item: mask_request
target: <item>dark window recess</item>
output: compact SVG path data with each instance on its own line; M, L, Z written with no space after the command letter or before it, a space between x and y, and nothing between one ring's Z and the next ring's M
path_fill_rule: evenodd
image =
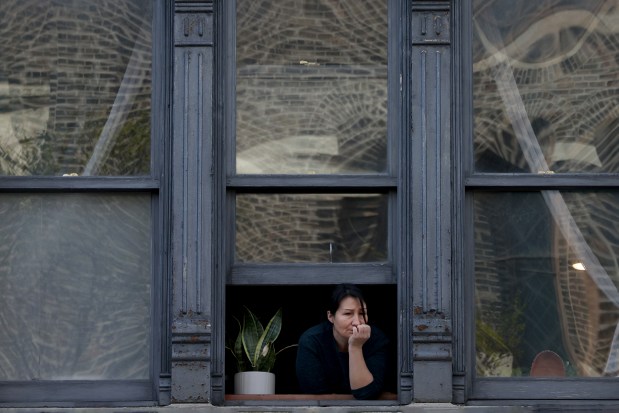
M243 305L249 307L265 324L280 306L283 310L282 321L282 330L274 348L278 350L291 344L296 344L301 334L308 328L325 320L332 285L313 285L311 286L228 286L226 305L227 320L226 325L226 343L236 338L238 327L233 317L242 318ZM385 391L397 393L396 376L397 348L397 302L395 285L360 285L368 303L369 324L377 326L389 337L392 357L389 362ZM292 347L279 354L273 372L276 376L276 394L295 394L299 393L295 370L296 348ZM226 355L226 393L233 393L234 386L235 362L228 349Z

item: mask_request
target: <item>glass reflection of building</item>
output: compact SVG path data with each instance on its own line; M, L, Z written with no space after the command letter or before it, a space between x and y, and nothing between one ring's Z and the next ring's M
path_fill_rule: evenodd
M43 193L35 191L18 191L0 196L0 302L0 350L3 360L0 364L0 381L72 380L146 380L151 374L152 251L151 198L150 193ZM33 176L143 176L150 174L152 1L102 1L82 0L49 2L3 0L0 4L0 128L0 175L28 179Z
M150 169L151 25L152 5L150 1L97 1L81 0L45 3L34 1L10 1L0 3L1 29L0 66L0 175L25 176L53 176L75 174L81 176L132 176L149 174Z
M616 192L542 190L538 192L496 192L475 194L475 251L477 331L477 373L483 376L528 375L533 358L542 350L553 350L564 359L567 375L587 376L618 375L619 369L619 222ZM615 173L619 171L619 154L616 141L619 51L619 8L616 1L547 0L535 2L475 1L473 31L475 168L477 172L549 174L587 173Z
M381 174L387 170L387 1L308 2L288 0L275 3L267 1L237 1L236 146L236 174L284 174L288 175L345 174ZM238 260L246 262L338 262L387 261L387 196L380 194L339 194L313 195L245 195L237 197L236 250Z

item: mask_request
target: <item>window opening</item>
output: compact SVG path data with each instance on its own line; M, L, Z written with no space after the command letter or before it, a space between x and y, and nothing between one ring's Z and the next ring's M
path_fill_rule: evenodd
M326 312L333 285L315 285L289 286L281 285L279 286L227 286L226 312L228 316L226 321L227 345L231 345L231 340L235 339L239 328L234 317L238 319L242 318L244 305L250 308L265 325L278 309L282 308L282 329L274 348L281 349L297 342L302 333L309 328L326 320ZM385 392L391 393L393 398L397 392L397 314L396 285L359 285L368 303L369 323L381 329L388 336L391 356L388 362L385 386ZM293 394L300 395L295 366L297 351L295 346L281 352L278 356L272 371L275 375L275 391L277 395ZM233 394L236 363L231 351L226 350L226 392L229 398Z
M227 90L234 99L228 123L230 132L225 160L229 162L225 187L227 210L228 254L225 259L229 266L226 276L226 342L235 339L238 326L234 318L246 302L254 305L265 324L280 306L283 310L284 324L293 317L294 322L278 339L282 346L296 342L303 331L326 318L318 318L310 311L327 312L316 305L316 296L328 297L334 283L347 282L368 286L366 296L371 289L378 321L384 322L396 357L398 344L394 248L394 228L397 188L394 135L389 132L388 109L398 105L388 99L395 89L395 77L388 66L389 30L388 1L357 1L323 2L292 0L278 2L237 0L233 10L236 21L235 61L227 66L234 75L234 87ZM284 379L277 379L277 394L297 394L293 349L281 354ZM225 351L225 392L229 400L234 387L232 378L235 363ZM390 376L390 391L397 392L395 370ZM252 292L268 298L269 308L264 308L264 300ZM379 318L383 309L388 320ZM378 300L377 291L385 294Z

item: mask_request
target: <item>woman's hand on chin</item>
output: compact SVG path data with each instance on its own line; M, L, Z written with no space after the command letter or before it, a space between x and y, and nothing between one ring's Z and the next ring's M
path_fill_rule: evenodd
M371 327L366 324L361 324L357 326L353 326L353 332L348 341L349 347L362 347L365 342L370 338L371 334Z

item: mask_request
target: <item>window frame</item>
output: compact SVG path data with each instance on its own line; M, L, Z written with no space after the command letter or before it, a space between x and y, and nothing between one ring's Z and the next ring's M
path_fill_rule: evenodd
M454 91L455 117L456 131L454 135L457 164L462 166L456 176L454 194L456 207L464 211L462 215L456 215L455 236L457 241L456 258L461 276L456 282L461 294L455 295L455 306L460 309L456 326L456 334L463 339L457 341L454 371L463 377L462 390L454 393L456 402L465 402L472 405L511 404L534 401L538 404L573 404L576 399L585 403L595 400L618 400L619 378L564 378L560 379L516 377L504 378L477 378L475 371L475 311L474 298L475 292L473 199L475 194L486 191L505 192L559 190L604 190L619 191L619 173L572 173L550 174L516 173L487 173L475 172L473 147L474 131L473 77L472 62L472 0L455 2L454 11L458 39L454 48L454 78L456 87Z
M232 107L227 115L227 125L225 163L226 178L225 189L229 202L226 208L229 218L226 234L230 234L228 246L230 253L230 274L227 281L230 285L251 283L262 284L282 283L289 284L335 284L349 280L351 275L361 275L365 278L358 283L393 283L395 278L393 242L395 232L394 219L394 194L397 190L397 131L393 130L397 124L394 118L397 108L394 101L397 91L395 80L398 73L393 71L398 67L391 62L395 56L388 52L387 81L387 118L386 137L387 141L386 162L386 171L382 173L350 174L253 174L249 175L236 173L236 98L235 87L228 91L227 99L231 101ZM376 263L298 264L250 264L236 263L234 256L235 246L234 242L235 226L235 194L240 193L265 193L269 194L288 193L294 194L363 193L387 193L389 200L389 229L386 261ZM231 86L236 85L236 35L227 45L234 52L228 55L229 63L227 75L231 77L230 82ZM388 22L387 33L389 46L393 37L394 23L392 12L394 1L382 0L387 2L388 12ZM231 26L236 33L236 0L227 12L231 14ZM370 276L375 268L380 269L378 276ZM315 277L317 271L328 277ZM296 273L297 277L284 278ZM315 275L311 279L304 275ZM259 272L258 278L253 274Z
M172 73L169 69L172 49L173 5L164 0L153 0L152 37L150 136L150 174L142 176L0 176L0 195L17 193L34 194L52 193L57 194L68 194L123 193L150 194L151 218L150 224L152 237L150 244L151 261L150 334L150 371L148 379L132 380L61 380L27 381L0 381L0 407L69 407L77 405L91 406L104 404L108 406L150 406L156 404L169 404L171 350L169 345L170 335L167 311L169 303L168 290L170 283L170 259L165 252L169 243L169 237L171 146L171 114L169 110L171 103Z
M238 402L226 402L223 378L225 374L225 308L226 286L257 285L328 285L351 281L360 284L384 284L397 285L398 311L409 300L409 292L401 286L408 278L401 246L402 230L398 224L403 218L410 200L402 196L406 183L402 177L402 170L409 158L399 149L403 144L410 120L406 114L409 90L407 79L411 72L407 63L410 47L407 42L410 21L411 7L407 0L386 0L388 8L387 127L387 169L385 173L367 174L309 175L303 174L243 175L234 173L235 151L226 148L235 148L236 95L235 90L236 66L236 1L214 2L215 25L214 102L214 151L213 168L215 172L214 215L214 239L223 240L220 245L213 245L213 254L217 270L213 275L212 315L217 322L213 326L213 353L211 394L214 405L295 405L294 401L254 400ZM235 263L235 197L236 193L291 193L306 194L353 193L387 193L389 214L388 259L384 262L318 264L314 263L277 263L269 264ZM398 367L402 362L404 349L408 349L408 317L403 316L398 323ZM399 403L405 404L411 401L411 392L401 390L400 375L407 377L411 374L404 368L398 374L398 391ZM353 401L367 405L394 405L395 401ZM329 400L328 405L350 405L351 401Z

